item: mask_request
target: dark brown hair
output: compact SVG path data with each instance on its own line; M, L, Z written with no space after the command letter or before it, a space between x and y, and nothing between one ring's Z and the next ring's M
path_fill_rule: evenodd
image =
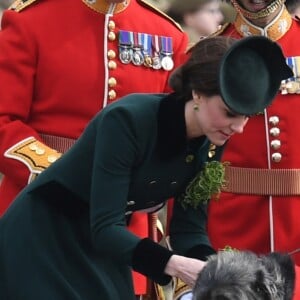
M203 94L207 96L220 95L219 78L219 71L222 58L226 52L237 40L229 37L221 36L213 36L201 40L190 49L188 54L190 55L187 61L180 67L176 69L170 77L169 84L176 93L186 101L190 100L192 97L192 90Z

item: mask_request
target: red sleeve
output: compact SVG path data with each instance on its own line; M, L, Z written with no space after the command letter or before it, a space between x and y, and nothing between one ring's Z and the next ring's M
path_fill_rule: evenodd
M30 36L30 32L26 25L22 20L22 15L12 11L8 11L4 13L2 21L2 29L0 32L0 83L1 81L0 95L0 172L11 178L21 186L25 186L28 180L29 170L27 166L21 162L15 159L5 157L5 152L14 145L31 136L38 139L38 134L34 129L27 125L30 111L33 100L33 88L35 73L36 58L38 55L34 37Z

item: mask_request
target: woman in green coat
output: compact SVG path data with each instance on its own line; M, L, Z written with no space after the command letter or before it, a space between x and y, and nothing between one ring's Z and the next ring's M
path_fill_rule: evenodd
M263 37L253 37L238 41L224 37L211 37L203 40L193 47L186 63L174 73L171 82L174 94L132 94L109 106L96 116L73 147L23 191L18 196L0 222L0 298L4 300L133 300L134 296L130 270L134 269L160 284L167 284L173 275L192 286L204 265L206 257L214 252L206 235L206 201L212 195L204 188L200 198L188 197L187 185L196 177L196 183L204 178L203 169L211 159L218 160L223 146L233 133L241 133L250 115L263 110L272 100L282 80L292 76L280 49L276 44ZM141 239L128 231L126 225L133 211L159 209L171 197L176 197L170 229L172 252L147 238ZM216 146L212 153L212 143ZM217 154L209 159L211 153Z

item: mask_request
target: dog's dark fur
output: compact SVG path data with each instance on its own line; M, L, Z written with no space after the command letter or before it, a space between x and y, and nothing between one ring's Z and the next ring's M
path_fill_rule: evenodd
M289 255L277 253L273 253L263 256L258 256L251 252L239 251L221 251L217 254L210 257L206 266L200 273L193 290L193 300L291 300L293 295L295 280L295 273L294 264Z

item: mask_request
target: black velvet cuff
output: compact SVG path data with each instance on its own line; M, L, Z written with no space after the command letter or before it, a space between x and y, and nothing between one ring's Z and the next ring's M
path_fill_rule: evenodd
M197 245L189 250L185 255L186 256L192 258L201 259L199 260L206 261L208 256L216 253L216 251L211 247L207 245Z
M154 281L161 285L165 285L169 283L171 279L171 276L165 274L164 270L168 261L173 254L170 250L161 246L150 239L146 238L140 241L134 250L133 257L132 266L134 270L148 277Z

